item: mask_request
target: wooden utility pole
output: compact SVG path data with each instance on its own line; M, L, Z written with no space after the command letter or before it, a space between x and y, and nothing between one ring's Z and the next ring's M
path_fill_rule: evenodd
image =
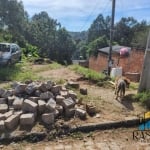
M110 76L111 69L112 65L112 44L113 38L114 24L115 8L115 0L112 0L112 11L111 22L110 35L110 41L109 48L110 46L109 50L108 63L108 75Z

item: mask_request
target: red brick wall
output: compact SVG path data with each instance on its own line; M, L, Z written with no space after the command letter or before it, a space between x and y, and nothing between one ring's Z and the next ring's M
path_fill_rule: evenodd
M114 59L115 65L119 62L118 66L122 67L123 69L123 74L125 74L127 72L136 73L134 72L138 73L141 73L142 69L142 67L144 59L144 53L145 52L141 51L132 50L130 55L129 57L125 57L121 58L120 57L116 55L112 55L112 59ZM99 53L98 57L95 57L93 56L89 58L89 68L95 70L95 71L100 72L107 68L108 62L107 64L108 59L107 55L100 53Z
M108 60L107 56L99 53L98 56L99 57L95 57L93 56L89 58L89 68L94 70L98 72L100 72L104 70L105 68L106 70L107 64L107 60Z
M138 73L141 73L142 69L142 67L144 59L144 52L142 51L138 51L134 50L132 51L131 52L130 57L125 58L121 58L120 61L119 66L122 66L123 68L123 73L127 72L136 73L134 72Z

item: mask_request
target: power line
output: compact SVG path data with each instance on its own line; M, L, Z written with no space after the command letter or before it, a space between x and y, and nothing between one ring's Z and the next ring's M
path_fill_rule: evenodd
M96 5L94 7L91 12L88 16L83 25L80 29L80 31L82 31L86 25L88 21L89 21L91 17L97 10L97 7L99 10L99 7L96 6L99 6L98 1L97 1ZM106 9L108 6L110 2L110 0L108 0L106 4L101 13L103 14ZM100 14L100 13L99 12L99 14Z

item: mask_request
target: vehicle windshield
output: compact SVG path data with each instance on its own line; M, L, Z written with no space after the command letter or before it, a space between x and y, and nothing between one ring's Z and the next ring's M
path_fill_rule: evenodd
M3 52L9 52L10 50L10 45L6 44L0 44L0 51Z

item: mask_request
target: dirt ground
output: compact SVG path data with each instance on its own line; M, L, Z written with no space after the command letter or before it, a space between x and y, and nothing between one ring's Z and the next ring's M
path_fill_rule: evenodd
M133 131L136 129L132 128L128 129L121 128L119 129L113 130L95 131L91 133L85 134L79 133L69 136L61 138L58 138L51 141L46 140L34 143L32 143L25 141L16 143L16 142L11 143L7 145L0 145L0 149L7 150L149 150L150 146L150 143L142 142L134 140L133 139Z
M135 90L127 89L126 94L126 96L122 101L118 100L115 99L114 88L112 88L112 86L106 88L97 86L94 84L87 81L77 80L82 76L78 74L66 67L63 67L59 69L48 70L40 72L39 72L36 74L42 77L48 77L54 80L54 81L63 80L68 81L70 80L78 82L81 88L82 87L87 88L88 92L88 95L82 97L85 104L86 103L91 103L95 104L97 109L99 113L97 116L93 117L89 117L87 120L88 123L92 122L99 122L113 120L111 121L119 120L123 120L127 117L136 116L140 114L143 114L146 110L142 105L141 107L140 103L135 102L130 99L130 96L137 93L137 91ZM41 67L43 66L39 65L34 65L30 67L33 69L31 70L37 70Z
M75 125L91 123L98 123L108 121L116 121L123 120L127 117L132 117L141 114L147 110L138 103L131 100L130 95L136 94L137 90L130 90L132 89L127 90L125 99L121 101L115 99L114 90L111 86L107 88L97 86L93 84L88 81L83 81L77 80L82 76L78 74L66 67L61 67L63 68L49 70L49 69L40 72L42 65L34 65L29 67L34 71L38 73L36 74L42 78L47 76L47 79L52 79L55 81L62 80L66 81L70 80L75 81L79 83L81 87L87 88L88 92L88 95L82 97L84 103L88 103L92 102L95 105L98 112L97 115L92 117L88 116L86 120L83 121L79 119L75 118L71 119L69 122ZM138 142L133 140L133 132L136 128L125 129L122 128L118 129L101 131L97 131L90 133L86 134L76 135L78 137L69 137L59 138L52 141L43 141L36 143L20 142L22 143L12 143L8 145L0 145L0 149L9 150L18 150L23 149L30 150L34 149L47 150L56 150L54 149L61 150L76 150L80 149L87 150L89 149L94 150L121 150L119 149L126 150L131 150L135 149L140 150L148 149L150 146L148 143L144 143Z

